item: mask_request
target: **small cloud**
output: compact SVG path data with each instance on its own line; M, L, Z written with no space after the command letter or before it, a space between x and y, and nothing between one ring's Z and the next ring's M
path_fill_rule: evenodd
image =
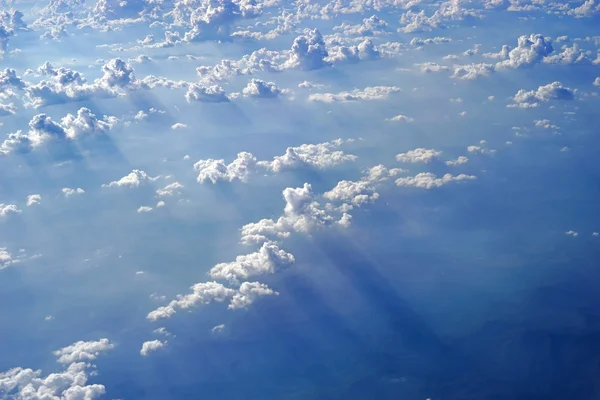
M140 351L141 356L147 356L151 353L156 351L162 348L166 345L167 342L165 340L164 342L159 340L151 340L153 341L148 341L144 342Z
M27 195L27 206L31 206L35 205L40 204L41 200L41 195L37 194Z
M153 210L153 208L149 206L140 206L137 210L138 213L145 213L149 212Z
M187 125L182 123L176 123L171 126L172 131L173 130L178 130L187 128Z
M81 195L85 193L85 191L81 188L75 188L77 189L69 188L63 188L62 191L65 197L70 197L76 195Z
M44 320L45 321L51 321L55 319L54 316L50 315L49 315L45 317Z
M225 328L225 324L219 324L221 325L217 325L212 328L211 331L213 334L217 334L223 332Z
M568 230L570 231L565 232L565 234L573 237L576 237L580 234L577 232L572 230Z

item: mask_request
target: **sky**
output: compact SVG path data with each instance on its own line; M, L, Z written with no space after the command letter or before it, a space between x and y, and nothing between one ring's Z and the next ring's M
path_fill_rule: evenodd
M127 0L0 0L0 398L13 400L178 399L406 399L410 400L589 399L600 397L600 297L598 290L600 247L598 110L600 106L600 5L599 1L503 0Z

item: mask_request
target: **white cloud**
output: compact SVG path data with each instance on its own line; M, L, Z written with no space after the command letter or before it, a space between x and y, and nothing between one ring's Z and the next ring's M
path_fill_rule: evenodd
M160 189L157 189L156 192L159 197L167 196L171 196L178 192L178 191L184 187L185 186L178 182L173 182Z
M81 135L95 135L107 133L109 131L114 128L118 120L114 117L109 117L105 116L104 120L100 120L92 113L90 109L84 107L79 109L76 117L71 114L67 114L61 121L61 124L65 132L66 137L73 140Z
M464 156L459 156L457 159L453 160L446 161L446 165L453 166L465 164L468 162L468 158Z
M145 213L150 212L154 209L152 207L148 206L140 206L137 210L138 213Z
M400 114L386 120L396 122L401 122L410 123L414 122L414 119L405 115L401 114Z
M443 65L433 62L426 62L422 63L418 63L414 65L423 73L439 72L448 71L450 68L447 66Z
M243 95L247 97L260 98L274 98L279 96L283 92L272 82L268 82L258 79L252 79L248 84L242 91Z
M54 350L54 355L58 357L58 363L69 364L76 362L87 362L95 360L101 353L114 348L115 344L111 342L108 339L104 338L97 341L79 341L70 345L55 351Z
M279 293L273 290L263 283L255 282L243 282L237 292L233 296L228 307L228 308L233 310L238 309L243 309L247 308L259 298L263 296L279 295Z
M434 174L426 172L427 173L420 173L413 177L407 177L399 178L395 181L397 186L406 187L413 187L425 189L430 189L440 187L452 182L460 182L477 179L476 177L471 175L462 174L455 176L451 174L445 174L442 178L437 178Z
M442 153L441 151L437 151L433 149L417 148L404 153L396 154L396 160L400 162L413 163L429 163L433 160L438 158Z
M539 106L541 102L546 102L552 100L574 100L575 90L566 87L561 83L556 81L540 87L536 90L527 91L521 88L513 98L514 104L508 107L530 108Z
M216 334L223 332L225 328L225 324L220 324L215 326L211 329L211 333Z
M0 247L0 270L7 268L11 265L18 262L20 261L12 255L8 250L8 249L4 247Z
M229 102L230 100L225 93L222 87L216 85L210 86L205 86L197 84L190 84L186 93L185 97L188 102L194 102L192 101L214 103Z
M214 302L212 301L221 302L234 295L235 290L228 288L221 284L216 282L205 282L196 284L191 287L193 293L186 295L179 295L177 299L172 301L167 305L159 308L151 312L147 315L147 319L154 321L165 318L169 318L176 313L176 309L186 309L200 305L204 305Z
M465 80L469 80L476 79L482 76L489 76L494 70L494 65L485 63L475 63L477 64L460 65L454 67L454 73L451 78L455 78Z
M160 177L152 177L148 175L145 171L134 169L132 172L116 181L113 181L107 184L103 184L102 187L126 187L130 188L139 187L142 183L155 181Z
M577 232L572 230L568 230L570 231L565 232L565 234L573 237L576 237L580 234Z
M367 87L363 89L355 89L349 92L341 92L337 94L329 93L316 93L308 95L310 101L329 103L336 102L343 102L363 100L385 100L392 94L401 91L401 88L394 86L376 86L374 87Z
M31 206L35 205L40 204L41 200L42 199L40 194L33 194L27 196L27 206Z
M226 263L219 263L212 268L209 273L210 277L217 280L222 279L232 282L237 282L241 280L246 280L252 277L268 274L273 274L289 266L296 261L293 255L284 251L275 243L264 243L257 252L238 256L235 261Z
M194 164L194 169L199 172L197 179L198 183L203 183L209 179L213 184L220 180L229 181L239 180L243 182L247 180L249 174L254 171L257 163L256 159L251 153L245 152L240 152L236 159L229 164L225 164L223 159L218 160L212 159L200 160Z
M304 70L312 70L321 68L329 64L324 59L329 55L321 34L317 29L312 30L306 30L304 34L297 37L294 41L291 49L290 56L284 65L284 68L298 68Z
M353 161L357 159L356 155L347 154L337 149L345 142L341 138L333 141L317 144L304 144L297 147L288 147L284 155L274 157L273 161L258 161L258 165L277 173L283 170L305 166L312 166L320 169L333 167L349 161Z
M595 86L599 86L600 88L600 77L598 77L594 80L593 85Z
M172 131L173 130L179 130L187 128L187 125L182 123L176 123L171 126Z
M0 217L5 217L9 214L15 214L23 212L14 204L8 204L0 203Z
M166 345L167 341L153 340L151 341L147 341L142 344L142 349L141 347L140 354L143 356L147 356L151 353L156 351L162 348Z
M76 195L81 195L85 193L85 192L83 189L79 188L73 189L75 188L62 188L62 192L65 197L70 197Z
M533 64L542 61L544 57L550 55L554 50L550 39L540 34L532 34L528 36L526 35L519 36L517 46L508 52L508 59L501 61L496 64L496 68L517 68Z

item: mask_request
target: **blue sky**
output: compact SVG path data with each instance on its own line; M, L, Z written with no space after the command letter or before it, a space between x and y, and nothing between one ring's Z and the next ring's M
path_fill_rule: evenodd
M55 0L48 2L0 0L0 394L6 399L538 399L593 398L598 395L598 297L596 289L600 225L596 126L600 81L600 4L595 1L317 1L91 1Z

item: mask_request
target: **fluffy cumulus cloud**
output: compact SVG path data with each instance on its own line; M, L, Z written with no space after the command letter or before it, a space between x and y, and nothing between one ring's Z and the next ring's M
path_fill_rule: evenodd
M55 351L54 355L58 357L58 363L68 364L76 362L86 362L95 360L101 353L114 348L115 344L104 338L97 341L80 341L68 346Z
M257 282L244 282L240 287L231 300L228 308L233 310L238 309L243 309L248 307L252 304L259 298L263 296L268 296L279 295L279 293L270 288L265 284Z
M59 122L54 121L51 117L44 113L35 115L29 122L29 128L27 132L17 131L18 132L8 134L8 138L0 145L0 154L21 153L28 152L34 150L51 143L58 144L62 143L68 140L74 140L85 136L89 136L105 134L115 127L117 123L117 118L110 116L105 116L101 119L97 118L89 109L84 107L78 110L76 116L68 114Z
M31 206L36 205L41 203L42 198L40 194L33 194L27 196L27 203L26 203L28 207Z
M235 180L246 181L250 173L254 171L257 164L256 158L251 153L245 152L241 152L234 161L233 161L227 165L223 159L218 160L212 159L200 160L194 164L194 169L198 171L197 182L202 183L210 180L213 184L221 180L231 182Z
M476 179L476 177L472 175L460 174L455 176L448 173L439 178L433 173L426 172L424 173L420 173L412 177L405 177L399 178L395 181L396 185L403 187L412 187L424 189L431 189L440 187L453 182L462 182Z
M166 341L157 340L153 340L151 341L147 341L142 344L142 347L140 351L140 355L144 356L148 356L149 354L158 350L166 346Z
M540 62L547 56L551 54L554 50L551 40L540 34L532 34L528 36L524 35L518 38L517 46L508 52L506 60L501 61L496 64L496 68L518 68Z
M264 243L260 249L256 252L245 255L238 256L235 261L227 263L219 263L212 268L209 273L210 277L217 280L222 279L236 282L265 274L273 274L282 269L294 263L295 259L293 255L279 248L278 244L272 243Z
M78 399L87 400L99 399L106 391L104 385L98 384L87 384L88 378L93 371L91 365L87 363L94 360L101 354L113 348L114 344L106 339L102 339L98 341L78 342L54 352L57 357L59 363L68 364L63 371L53 373L44 377L40 370L17 367L4 372L0 372L0 393L10 399L45 399L52 400L57 399L74 400Z
M441 151L437 151L433 149L417 148L418 149L411 150L407 152L396 155L396 160L400 162L411 163L429 163L433 160L438 158L442 153Z
M3 247L0 247L0 270L7 268L11 265L19 261L14 255L9 252L7 248Z
M338 102L344 102L364 100L385 100L392 94L401 91L401 88L394 86L377 86L373 87L367 87L363 89L355 89L351 91L334 94L335 93L316 93L308 95L310 101L329 103Z
M262 80L258 79L252 79L248 84L243 90L243 95L247 97L260 98L274 98L279 96L283 92L272 82L266 82Z
M148 175L145 171L134 169L132 172L124 176L118 180L102 185L104 187L123 187L132 188L139 187L142 183L156 181L160 177L152 177Z
M153 321L170 317L175 314L177 309L186 309L197 306L209 304L212 302L222 302L234 295L235 290L224 286L223 284L215 282L204 282L196 284L191 287L192 293L185 295L179 295L177 299L170 302L168 305L160 307L147 315L148 319Z
M65 197L70 197L83 194L86 192L81 188L62 188L61 191Z
M188 102L195 102L216 103L229 102L230 100L223 89L219 86L215 85L209 86L205 86L197 84L190 84L186 93L185 97Z
M312 70L321 68L329 64L324 59L329 56L322 34L316 29L312 30L307 30L304 34L297 37L294 41L291 49L290 56L285 65L286 68L299 68L303 70Z
M10 214L17 214L23 212L19 209L17 205L13 204L8 204L0 203L0 217L5 217L9 215Z
M529 91L523 89L519 90L513 98L514 104L508 107L528 108L537 107L543 102L547 102L553 100L573 100L575 95L575 90L564 86L561 82L552 82L552 83L538 87L538 89Z

